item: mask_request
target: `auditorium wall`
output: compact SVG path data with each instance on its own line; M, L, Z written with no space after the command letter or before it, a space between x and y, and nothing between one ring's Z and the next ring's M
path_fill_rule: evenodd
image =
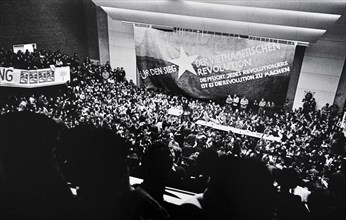
M131 24L127 24L120 21L114 20L108 16L108 23L109 43L110 63L112 68L121 67L125 69L126 73L126 77L129 81L131 78L134 83L137 83L136 76L136 64L135 47L133 26Z
M100 60L98 40L98 27L97 29L98 22L96 10L97 6L90 0L80 0L83 4L83 12L85 31L85 35L87 43L87 56L92 59L96 60Z
M38 49L55 50L59 49L64 53L71 55L75 52L78 52L81 58L88 56L93 59L99 59L98 51L96 27L96 15L94 12L95 5L91 1L77 0L22 0L0 0L0 13L1 17L0 22L0 46L6 48L11 48L13 44L30 43L36 43Z
M307 92L309 91L313 93L316 100L316 106L318 110L326 104L326 103L333 104L337 93L339 83L345 62L346 52L345 16L344 16L332 27L331 27L323 37L315 43L310 44L310 46L306 48L297 88L293 108L298 108L302 106L302 100ZM345 94L342 94L340 100L335 103L342 107L345 101Z

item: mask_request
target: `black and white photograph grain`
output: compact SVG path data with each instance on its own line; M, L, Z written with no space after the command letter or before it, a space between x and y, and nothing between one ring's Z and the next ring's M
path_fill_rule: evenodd
M0 0L0 220L346 220L346 0Z

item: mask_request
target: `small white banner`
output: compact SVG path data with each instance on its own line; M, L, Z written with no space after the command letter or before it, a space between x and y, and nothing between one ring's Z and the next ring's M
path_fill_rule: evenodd
M70 80L70 67L58 67L42 69L33 70L13 69L15 68L0 67L0 86L7 87L13 87L32 88L39 87L56 85L63 84Z

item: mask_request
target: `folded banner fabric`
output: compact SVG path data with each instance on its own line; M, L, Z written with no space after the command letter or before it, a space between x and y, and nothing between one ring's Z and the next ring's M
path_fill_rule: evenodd
M295 43L280 43L276 41L261 41L221 35L202 34L191 32L168 32L154 29L134 26L134 29L138 72L144 84L149 87L159 87L176 94L181 94L204 99L220 99L230 95L236 94L240 96L246 95L251 100L263 98L269 101L273 101L278 104L282 104L285 99L288 87L290 74L294 57L296 45Z
M0 67L0 86L7 87L13 87L32 88L39 87L56 85L63 84L70 80L70 67L53 67L45 69L29 70L17 69L4 67Z

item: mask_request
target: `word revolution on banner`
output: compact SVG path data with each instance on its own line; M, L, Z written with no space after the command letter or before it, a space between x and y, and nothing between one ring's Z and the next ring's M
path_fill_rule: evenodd
M230 94L246 95L251 99L259 99L263 97L269 100L279 103L283 103L287 91L296 45L273 42L263 42L254 40L223 36L217 37L206 34L198 38L196 34L190 33L179 34L140 27L135 27L135 34L137 65L141 78L146 86L151 86L160 87L175 93L187 94L193 97L211 99L217 99L226 97Z

